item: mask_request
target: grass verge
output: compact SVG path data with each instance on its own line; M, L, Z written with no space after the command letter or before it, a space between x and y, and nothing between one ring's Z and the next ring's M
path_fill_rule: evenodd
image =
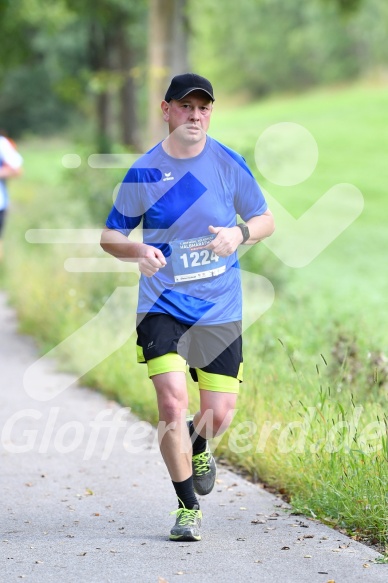
M310 264L298 270L286 266L262 245L248 252L241 262L245 270L265 275L275 286L274 305L244 334L246 373L233 426L217 444L217 454L286 493L294 509L346 529L354 538L366 538L383 546L388 544L388 462L386 405L388 392L386 286L385 264L385 226L381 220L387 206L382 168L388 137L382 132L388 113L386 91L378 88L357 86L339 91L314 93L293 99L257 104L215 115L212 135L238 149L242 149L254 168L252 153L259 132L270 124L286 120L305 125L313 134L321 152L314 175L297 187L280 188L259 180L297 218L335 182L353 182L363 192L366 207L360 217ZM3 281L20 315L22 330L39 338L42 353L54 349L64 369L80 372L83 381L119 401L147 420L158 421L154 393L144 367L135 364L134 312L137 278L132 272L68 271L68 257L103 259L96 237L91 242L47 245L27 243L25 233L31 229L102 228L95 219L110 206L109 196L118 179L115 172L89 171L84 153L82 167L70 175L61 165L61 158L71 147L60 141L51 143L35 141L21 146L26 162L25 178L12 184L13 206L7 227ZM194 383L189 384L192 411L198 405L198 396ZM95 364L85 371L85 355ZM108 321L100 315L106 310Z

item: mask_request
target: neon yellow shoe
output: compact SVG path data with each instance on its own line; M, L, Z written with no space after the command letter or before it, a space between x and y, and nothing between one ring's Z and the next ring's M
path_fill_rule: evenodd
M200 529L202 518L202 512L196 504L193 509L179 508L170 514L177 514L176 522L170 533L170 540L177 541L201 541Z

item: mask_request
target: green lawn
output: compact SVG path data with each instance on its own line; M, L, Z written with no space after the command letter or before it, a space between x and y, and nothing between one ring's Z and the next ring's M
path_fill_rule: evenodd
M295 218L301 217L331 187L340 183L352 183L363 193L364 211L350 226L305 267L290 268L262 243L242 257L242 268L265 276L274 285L275 299L272 306L245 334L245 377L232 430L217 443L217 453L285 492L296 509L346 529L355 536L388 545L387 470L388 453L386 419L388 392L388 327L386 259L387 236L385 224L388 208L386 196L386 157L388 149L388 95L385 87L358 85L351 87L321 90L300 96L288 96L231 108L215 106L210 134L244 154L261 185ZM27 141L20 146L25 159L25 176L11 185L13 204L6 236L6 260L2 277L20 314L23 329L39 338L43 353L63 342L57 356L62 356L62 367L81 371L85 354L91 354L106 346L106 354L119 333L118 329L92 330L81 338L76 331L96 314L118 286L132 286L137 282L134 274L70 273L63 268L66 257L103 257L98 245L31 245L23 237L27 229L43 227L102 227L113 189L120 175L116 170L97 174L86 168L87 146L82 147L83 164L79 170L65 171L61 165L62 154L78 152L77 147L59 139ZM306 180L295 186L276 186L261 176L254 162L255 143L262 132L273 124L290 121L304 126L315 139L320 153L315 172ZM148 420L156 422L156 407L151 383L146 379L145 368L135 365L133 336L111 356L107 356L82 378L86 382L112 396ZM330 216L317 225L317 238L322 229L330 228ZM197 404L196 386L190 384L192 410ZM256 299L248 301L247 309L255 310ZM127 322L129 308L117 319ZM64 341L74 332L71 342Z

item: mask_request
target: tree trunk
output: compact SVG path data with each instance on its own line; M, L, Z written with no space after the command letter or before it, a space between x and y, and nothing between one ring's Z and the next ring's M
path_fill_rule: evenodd
M105 72L109 69L110 45L109 40L103 29L96 21L92 21L90 26L89 47L89 59L92 72L96 74ZM96 106L97 126L96 147L98 152L103 153L109 152L111 148L111 142L109 134L110 118L110 95L106 86L101 86L96 95Z
M149 123L147 140L151 144L162 139L168 133L163 121L160 109L160 104L163 99L170 80L176 74L187 72L188 68L187 48L188 30L187 21L185 12L187 0L150 0L149 32Z
M98 153L110 153L111 145L109 134L110 112L110 96L106 90L103 90L97 94L96 99L97 123L97 130L96 145Z
M188 51L188 40L190 31L188 18L186 9L187 5L187 0L175 0L174 4L173 27L173 34L171 46L170 62L171 66L171 72L172 76L182 73L189 72Z
M124 25L118 28L116 37L118 50L119 69L122 77L122 84L119 91L120 108L119 117L120 121L121 137L122 143L128 146L132 146L136 149L140 149L140 145L137 130L136 103L136 97L134 80L131 74L131 70L133 63L132 47L128 41L128 36Z

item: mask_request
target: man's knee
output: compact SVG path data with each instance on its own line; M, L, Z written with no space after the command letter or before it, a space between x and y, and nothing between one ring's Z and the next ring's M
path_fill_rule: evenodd
M158 375L152 378L156 390L159 413L160 418L168 423L177 422L181 420L182 415L185 415L188 407L188 398L186 386L184 381L178 373L167 373Z
M233 418L234 412L234 408L225 407L219 410L218 409L214 412L213 423L213 429L214 435L218 435L224 432L230 425Z
M167 423L180 423L181 419L185 417L188 405L186 400L178 400L174 398L164 397L158 399L159 418Z

